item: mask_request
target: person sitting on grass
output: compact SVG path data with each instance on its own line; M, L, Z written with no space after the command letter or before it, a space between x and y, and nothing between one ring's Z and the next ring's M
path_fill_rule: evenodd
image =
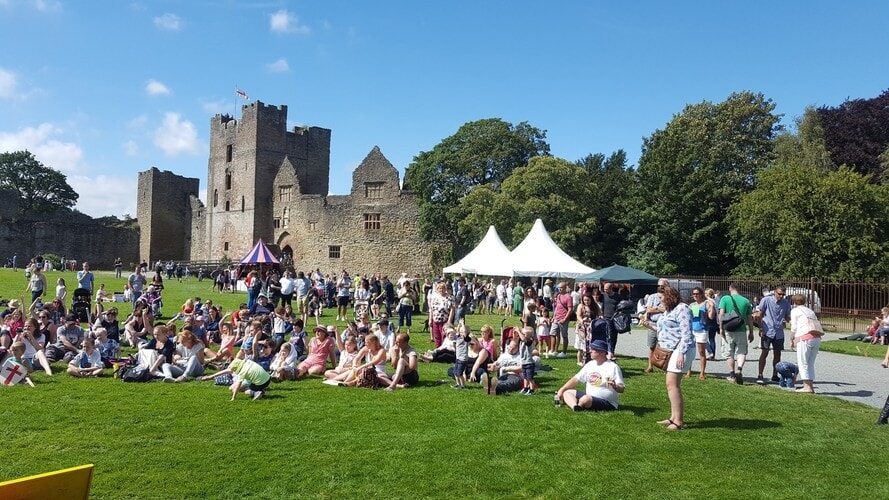
M83 349L68 363L67 373L72 376L77 377L97 377L102 374L104 367L100 352L96 349L94 340L90 338L86 338L83 342Z
M367 334L364 339L365 345L357 354L352 364L352 369L345 381L346 385L355 386L359 385L361 372L365 368L371 367L375 373L375 383L388 385L391 381L386 372L387 357L388 353L381 345L379 339L373 334Z
M489 372L498 372L499 376L490 380L488 387L486 387L486 393L493 396L509 392L516 392L521 390L523 382L521 377L522 369L522 358L519 352L520 345L518 339L512 338L507 345L504 352L500 356L489 368Z
M292 344L288 343L284 343L274 358L270 366L273 379L278 382L285 380L294 380L296 377L296 359L293 355L294 351Z
M355 336L349 335L343 344L343 349L340 353L338 365L334 369L328 370L324 373L325 379L332 379L339 382L344 382L348 376L352 365L358 353L357 341Z
M236 375L235 380L230 386L230 390L232 394L231 401L234 401L238 393L243 387L243 392L254 400L261 399L269 386L271 379L270 374L257 363L248 359L235 359L227 368L212 375L201 376L199 380L210 380L221 375L231 374Z
M96 348L99 352L103 363L106 368L111 368L115 362L120 362L120 348L118 342L110 338L106 329L101 327L100 327L93 330L93 335L95 335L95 342Z
M135 301L134 308L132 313L127 320L124 325L126 340L130 347L139 348L141 343L147 342L147 337L154 327L153 322L153 317L150 311L150 307L143 301Z
M164 382L182 382L187 381L189 377L197 377L202 375L204 371L204 346L192 332L184 328L178 336L178 343L173 354L173 363L162 363L161 370L164 376Z
M456 346L455 342L456 338L456 330L449 326L444 327L445 333L445 337L438 348L428 351L421 356L420 361L429 362L454 363L456 359L455 354Z
M25 347L25 351L22 358L31 368L36 368L38 364L42 367L47 375L52 376L52 373L49 360L45 357L46 336L39 328L38 322L34 318L30 318L24 322L24 328L14 336L14 341L21 341Z
M146 367L153 377L163 377L163 373L160 368L166 363L173 364L173 355L175 351L175 346L173 342L170 338L170 334L166 325L156 325L153 330L153 339L145 343L141 344L138 357L139 362L138 365Z
M326 327L320 325L313 328L315 336L309 344L308 349L308 355L304 361L298 365L297 369L296 378L299 379L305 376L306 374L319 375L323 374L326 368L326 363L329 358L332 367L336 365L336 357L334 347L334 341L329 335Z
M25 350L25 344L20 341L14 341L11 345L9 351L11 355L6 357L0 367L0 372L3 376L0 380L0 385L14 385L20 381L23 381L31 387L36 387L29 375L33 370L32 366L23 357Z
M79 318L73 314L69 314L65 319L65 324L59 327L56 331L56 343L47 346L45 354L49 362L51 363L61 360L68 362L76 356L80 348L84 338L84 333L80 325Z
M618 409L618 395L623 393L625 388L621 369L616 363L607 359L608 343L603 340L594 340L589 346L590 360L571 378L558 390L557 397L559 401L564 401L566 406L576 411L609 411ZM584 391L575 390L576 385L581 382L586 382L586 387Z
M414 386L419 382L419 374L417 370L417 352L410 344L410 336L407 334L400 334L396 336L394 344L390 350L389 354L389 358L392 364L395 369L395 373L390 377L390 382L385 390L389 392L393 391L397 388L404 388Z

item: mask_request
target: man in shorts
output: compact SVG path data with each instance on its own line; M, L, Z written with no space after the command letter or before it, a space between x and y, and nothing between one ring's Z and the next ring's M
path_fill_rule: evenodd
M350 301L350 290L352 285L352 281L347 272L343 271L341 276L338 280L336 284L337 310L337 321L346 321L348 308Z
M556 352L560 344L563 346L562 351L557 354L557 358L567 358L569 314L573 309L574 304L570 294L570 290L566 282L563 281L559 283L558 293L554 299L554 311L550 331L550 335L555 336Z
M733 283L729 287L729 294L721 298L718 306L719 328L719 333L728 347L728 352L726 357L729 373L727 380L736 382L739 386L743 384L742 370L748 351L748 343L753 341L753 328L752 307L750 301L741 295L737 284ZM742 320L741 325L734 330L727 331L724 322L724 316L736 310Z
M566 382L557 393L557 400L563 400L567 406L575 411L610 411L618 409L618 397L625 389L622 372L619 366L607 358L608 345L606 341L598 339L589 344L590 361L585 364L578 373ZM585 382L586 386L584 391L574 389L579 382Z
M763 374L769 353L773 351L773 358L772 362L773 370L772 381L777 383L780 379L775 367L781 360L781 355L784 345L784 323L790 320L791 303L786 297L785 286L777 286L773 293L767 295L759 302L753 317L760 320L761 328L759 334L761 351L758 366L757 384L764 385L765 381Z

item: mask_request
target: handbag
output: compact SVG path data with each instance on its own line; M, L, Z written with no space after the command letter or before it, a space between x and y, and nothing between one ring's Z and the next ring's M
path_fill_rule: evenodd
M664 371L667 371L670 359L673 353L673 350L662 348L660 344L656 344L655 348L651 355L651 361L652 365Z
M733 311L729 313L724 314L722 320L722 326L725 331L735 331L739 328L744 324L743 320L738 313L738 307L732 296L730 294L729 297L733 304Z

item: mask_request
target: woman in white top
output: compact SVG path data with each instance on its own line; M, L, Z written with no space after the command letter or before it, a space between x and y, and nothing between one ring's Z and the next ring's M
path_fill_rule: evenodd
M815 374L814 363L820 346L823 329L814 312L805 305L807 299L804 295L796 294L791 297L793 307L790 314L792 339L791 346L796 348L799 371L799 379L803 384L803 388L797 389L795 392L814 393L813 382Z
M385 371L388 358L388 353L382 346L379 339L373 334L369 334L365 336L365 345L357 354L354 360L346 382L347 385L356 386L358 382L358 375L362 369L371 366L373 367L379 380L387 384L392 383Z
M204 370L204 346L194 335L191 331L183 330L179 335L179 341L175 349L173 356L173 363L164 363L161 367L164 377L164 382L181 382L185 381L190 377L197 377L203 374Z

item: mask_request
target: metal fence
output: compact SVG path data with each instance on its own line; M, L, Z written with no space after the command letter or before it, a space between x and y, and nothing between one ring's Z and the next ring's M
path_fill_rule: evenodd
M727 293L730 283L736 283L744 296L752 300L756 300L780 285L784 286L789 295L800 294L807 297L809 307L816 311L826 330L842 332L865 332L875 317L881 316L880 309L889 305L889 282L846 282L822 280L816 278L798 279L783 279L768 277L691 276L680 275L668 277L674 285L678 285L683 298L688 297L690 290L696 286L713 289L722 293Z

